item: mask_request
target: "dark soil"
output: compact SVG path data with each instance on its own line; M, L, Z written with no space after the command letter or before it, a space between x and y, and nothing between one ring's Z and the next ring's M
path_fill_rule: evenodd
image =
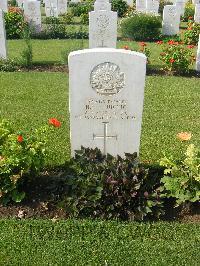
M56 65L34 65L29 68L25 68L25 67L18 68L17 72L68 72L68 67L65 65L58 65L54 64Z

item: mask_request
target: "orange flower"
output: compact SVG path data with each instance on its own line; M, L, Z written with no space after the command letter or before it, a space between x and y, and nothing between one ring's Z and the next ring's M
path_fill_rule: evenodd
M130 50L129 45L128 47L127 45L123 47L123 49L128 50Z
M143 47L148 45L144 42L140 42L140 46L144 46Z
M194 48L194 45L188 45L187 48L192 49Z
M177 138L182 141L187 141L191 139L192 134L189 132L181 132L177 134Z
M174 63L175 61L172 57L169 61L170 63Z
M49 124L54 126L55 127L60 127L61 126L61 122L59 121L55 118L51 118L50 120L49 118Z
M158 41L155 43L159 45L163 44L163 41Z
M192 27L188 27L187 29L190 30L192 30Z
M174 40L169 40L168 43L170 45L174 45L175 41L174 43Z
M17 137L17 141L20 143L24 142L23 141L23 136L22 135L18 135Z

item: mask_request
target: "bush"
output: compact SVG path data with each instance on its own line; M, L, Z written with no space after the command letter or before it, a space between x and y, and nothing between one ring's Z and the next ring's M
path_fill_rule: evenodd
M121 0L112 0L111 5L112 3L112 10L117 12L119 17L123 17L127 12L129 7L127 3L125 2L127 1Z
M17 64L14 60L8 59L0 59L0 71L5 72L13 72L17 70Z
M192 50L193 46L185 47L184 45L180 44L179 43L172 40L171 40L166 43L164 43L162 48L162 52L160 55L160 59L165 65L166 70L177 73L185 73L189 72L189 67L193 64L195 57ZM158 44L162 44L161 40Z
M71 8L71 12L73 16L75 16L79 17L83 14L87 14L86 15L91 11L93 10L93 6L92 3L74 3Z
M184 158L181 160L175 160L171 158L166 157L161 160L160 164L166 167L166 170L164 172L164 176L161 180L164 187L164 191L163 196L168 198L172 197L176 199L176 202L178 206L185 203L190 202L200 202L200 153L199 149L192 144L190 144L187 148Z
M121 29L122 37L129 38L133 40L140 41L147 41L156 40L159 38L161 31L161 21L159 17L140 13L140 14L135 13L133 16L122 19L121 24Z
M185 44L190 44L197 45L198 43L200 31L200 24L190 22L189 24L188 22L188 27L186 31L184 33L184 40Z
M7 38L12 39L20 38L21 34L22 34L23 30L26 25L23 15L21 12L22 11L18 8L10 8L8 13L5 14L5 26L6 30Z
M81 19L81 23L85 25L88 25L89 23L89 14L81 14L80 19Z
M70 166L70 173L66 177L66 185L67 183L66 195L60 203L60 206L64 207L69 214L73 216L89 216L105 218L117 218L133 220L143 220L145 216L157 215L161 214L162 203L159 198L159 182L155 179L149 176L147 170L139 164L136 154L126 154L124 160L120 157L115 158L110 155L105 156L97 149L89 149L81 148L81 150L76 152L74 159L71 159Z
M73 19L74 17L72 13L70 12L68 12L61 17L61 21L65 24L72 24L73 23Z
M187 3L185 7L184 15L182 19L183 19L183 21L187 22L189 20L194 19L195 7L193 4L189 3Z

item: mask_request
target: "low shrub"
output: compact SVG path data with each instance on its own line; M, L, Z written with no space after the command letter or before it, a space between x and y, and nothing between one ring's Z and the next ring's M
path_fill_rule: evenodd
M10 7L8 13L5 13L5 25L7 37L9 39L13 39L20 38L21 35L25 26L27 25L24 19L24 17L22 13L21 9L20 9L16 7L12 7L11 9Z
M91 11L93 10L93 4L88 2L84 2L82 3L74 3L70 5L71 7L71 12L73 16L75 16L79 17L83 14L87 14L86 15Z
M18 65L16 61L11 59L0 59L0 71L5 72L13 72L17 70L17 65Z
M194 5L188 2L189 3L186 3L184 14L184 16L182 18L183 21L187 22L192 19L194 19L195 7Z
M188 22L188 27L186 31L184 33L184 40L185 44L190 44L197 45L198 43L200 31L200 24L195 23L191 22L189 24Z
M193 64L195 57L193 51L193 46L189 46L187 47L172 40L169 41L165 43L161 42L163 41L158 41L157 43L162 46L162 51L160 55L160 59L165 65L166 70L180 74L181 73L185 73L189 72L189 67Z
M81 23L85 25L88 25L89 23L89 14L81 14L80 19L81 19Z
M22 52L21 57L22 55L21 65L22 65L28 68L32 68L31 67L33 63L33 52L31 40L31 30L27 25L24 29L23 34L22 32L22 37L24 40L25 44L25 48Z
M161 180L163 187L164 191L163 193L163 197L171 198L175 198L177 206L187 203L200 202L200 150L191 143L187 148L183 158L174 159L173 157L168 158L166 157L161 160L160 165L166 167L164 172L164 176Z
M147 58L147 64L150 64L150 58L151 52L149 48L147 43L143 42L139 42L141 43L138 43L139 47L140 48L135 51L145 54ZM132 50L126 45L122 48L126 50Z
M46 17L44 21L44 23L49 24L60 24L60 19L56 17Z
M122 0L112 0L111 3L112 7L112 11L116 11L118 15L118 17L122 17L125 16L125 15L127 12L129 8L129 7L126 1Z
M126 154L125 158L119 157L115 158L110 155L105 156L97 149L82 148L78 151L76 151L75 158L71 160L69 167L71 173L66 176L66 184L67 186L66 193L59 205L65 209L72 216L88 216L106 218L116 218L134 220L143 220L145 217L158 216L162 213L162 202L159 196L159 182L148 175L148 170L140 165L136 154Z
M64 14L61 18L62 23L67 24L72 24L73 22L74 17L72 13L70 12L68 12Z
M25 194L21 187L24 181L29 175L33 176L41 170L44 165L47 154L47 139L46 135L48 130L51 128L47 126L35 130L30 136L20 131L15 133L12 126L8 121L4 120L0 120L0 201L5 204L11 200L15 202L20 202L25 196ZM49 123L55 127L59 127L57 126L61 123L55 119L50 119Z
M133 16L122 19L121 24L121 29L122 37L129 38L133 40L140 41L150 41L159 39L161 32L161 22L160 17L155 16L146 14L139 13L135 13Z

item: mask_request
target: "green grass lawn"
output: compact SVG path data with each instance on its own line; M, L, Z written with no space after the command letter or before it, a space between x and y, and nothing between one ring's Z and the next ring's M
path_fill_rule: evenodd
M61 221L54 223L50 220L26 220L22 221L10 220L0 220L0 265L61 265L75 265L79 266L84 265L100 265L104 266L119 265L129 266L138 265L158 265L169 266L186 265L195 266L200 265L200 224L194 224L166 223L163 222L155 223L126 223L114 221L109 221L73 220Z
M50 164L56 165L64 163L69 158L70 152L69 129L68 94L68 75L65 73L38 73L34 72L24 73L18 73L0 73L0 97L1 101L0 110L0 116L11 120L14 124L16 129L29 131L33 128L44 125L50 117L56 117L63 122L62 128L56 131L56 136L51 135L49 136L51 152ZM164 152L173 154L178 156L180 150L186 146L176 139L176 133L183 131L191 131L193 135L192 142L199 143L200 138L199 123L200 116L199 109L200 96L199 89L199 78L169 77L149 76L146 80L145 98L141 144L141 159L146 160L156 161L162 157Z

